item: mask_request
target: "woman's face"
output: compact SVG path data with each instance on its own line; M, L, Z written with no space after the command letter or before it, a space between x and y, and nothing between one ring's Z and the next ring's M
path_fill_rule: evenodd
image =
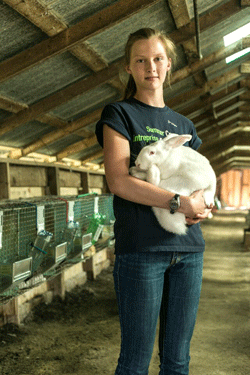
M167 73L171 67L171 59L167 57L166 51L164 45L158 37L152 37L149 39L144 39L136 41L131 48L130 63L126 68L127 72L132 75L136 84L137 92L143 90L162 90L165 79Z

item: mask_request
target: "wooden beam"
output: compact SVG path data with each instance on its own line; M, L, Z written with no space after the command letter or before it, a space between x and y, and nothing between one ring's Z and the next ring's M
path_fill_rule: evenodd
M117 61L116 63L112 64L112 66L101 71L95 74L83 79L48 97L32 105L28 108L12 116L5 121L0 125L0 136L11 130L15 129L20 125L30 121L40 115L50 111L58 106L63 104L76 97L85 93L90 90L95 88L115 77L118 73L121 65L121 61Z
M67 25L57 18L57 15L52 12L48 7L41 4L36 0L26 0L25 2L21 2L14 0L7 0L9 6L10 6L21 14L27 19L49 35L49 36L53 36L66 29L67 29ZM97 52L86 42L81 42L69 48L69 52L75 56L79 60L85 64L88 68L95 72L97 72L108 67L108 64L102 56L99 56ZM121 87L119 87L119 91L123 91ZM117 85L114 87L117 88Z
M70 48L78 43L86 40L92 36L97 34L109 28L138 12L142 9L153 4L159 0L121 0L110 6L74 26L34 46L7 60L3 61L0 65L0 82L6 80L57 54L61 53ZM200 26L201 32L227 19L241 10L237 0L231 0L200 18ZM192 22L171 33L170 36L177 45L195 37L195 24L193 20Z
M142 10L151 6L160 0L120 0L114 4L96 13L90 17L46 40L4 61L0 65L0 82L8 79L35 65L44 61L49 58L65 51L77 44L77 43L82 42L99 33L110 28L120 22L128 18Z
M250 5L250 0L241 0L240 3L241 3L241 7L249 7Z
M97 72L108 67L108 63L105 61L103 57L99 56L95 50L89 45L88 45L86 41L85 43L80 43L70 48L70 52L87 66L88 66L92 71Z
M199 18L200 22L200 31L202 32L220 23L224 20L228 20L228 18L241 11L241 8L238 0L231 0L218 7L212 11L204 15ZM188 24L171 33L170 35L177 45L195 37L195 25L194 20Z
M75 143L74 144L67 147L56 155L58 161L61 160L66 157L66 158L70 155L74 154L92 146L93 146L97 143L96 136L92 136L92 137L85 139Z
M0 163L0 199L8 199L10 196L10 175L9 168L9 164L8 162L6 163Z
M168 4L170 8L172 14L177 28L178 29L183 26L184 26L190 22L190 19L188 10L187 1L185 0L178 0L180 1L172 0L168 0Z
M101 151L98 151L90 155L82 160L82 165L87 164L85 163L91 162L96 159L97 159L102 156L103 156L103 150L99 150Z
M40 115L35 119L43 123L48 124L54 127L61 128L68 125L68 122L58 118L58 117L52 115L48 113Z
M60 183L59 172L59 168L57 167L51 167L47 168L48 179L48 183L49 195L60 195Z
M92 76L85 78L50 96L32 105L27 109L20 111L16 116L12 116L0 125L0 136L24 123L33 119L40 115L45 113L70 100L77 96L82 94L110 80L118 75L121 64L123 64L123 59L122 59L114 63L108 68L104 69ZM215 53L208 56L197 63L197 61L191 65L177 71L173 73L171 81L172 84L176 83L187 77L203 70L216 62L218 62L223 59L232 52L232 49L226 48L222 48ZM239 42L233 48L234 51L239 50L241 43Z
M171 79L171 84L174 84L190 76L200 72L208 68L208 67L217 63L229 56L237 52L241 51L241 42L236 43L233 47L223 47L218 50L215 52L205 57L201 60L199 60L193 63L189 66L187 66L174 72Z
M182 27L190 23L190 18L187 4L186 0L181 0L177 2L174 0L169 0L168 2L177 28ZM197 48L195 41L195 38L191 38L191 39L182 43L184 50L186 54L189 65L198 60L199 58ZM195 83L198 87L202 87L206 81L204 72L199 72L193 76Z
M214 109L241 95L242 93L246 93L248 90L247 86L240 89L235 89L236 85L232 85L227 88L227 91L221 91L217 93L214 95L210 95L203 98L197 98L197 99L193 105L189 105L189 106L180 111L183 115L193 119L199 115L198 111L202 111L208 115L210 111L210 115L212 111L211 107ZM199 122L201 120L195 120ZM244 98L241 99L244 100Z
M223 96L221 98L214 101L212 99L212 106L215 108L225 103L234 98L238 97L244 93L248 92L246 91L250 92L248 88L246 87L244 87L237 90L234 90L230 93Z
M250 47L250 36L249 36L242 38L242 49L244 49Z
M25 109L28 108L28 105L13 100L2 95L0 95L0 109L2 109L9 112L16 113L20 112L20 111Z
M243 78L238 68L235 68L230 71L210 81L205 83L201 88L199 87L192 89L171 99L169 99L165 98L166 103L170 108L174 108L174 109L184 103L189 103L187 102L191 99L189 98L194 98L202 96L208 93L213 90L225 87L225 90L227 90L228 84L230 82L238 79Z
M228 148L230 148L236 146L243 146L247 144L250 144L250 133L246 132L239 128L238 132L234 133L235 134L230 134L230 136L219 138L211 144L211 143L204 145L205 146L202 145L199 151L203 154L207 156L208 158L212 157L216 154L224 152L226 152Z
M74 132L78 129L81 129L86 126L91 124L99 119L103 110L99 109L82 118L75 121L71 123L66 125L66 126L59 130L54 131L47 134L23 149L21 154L15 151L10 152L9 157L14 159L19 158L37 150L45 145L48 145Z
M234 104L230 106L228 106L222 110L217 112L217 116L219 117L223 115L228 113L229 112L234 111L232 110L236 109L241 106L246 102L243 101L239 101Z
M47 34L49 35L53 35L57 34L61 32L67 28L67 24L62 21L63 20L58 20L57 16L48 6L42 5L39 1L35 0L27 0L23 1L19 0L4 0L4 2L14 9L14 10L18 12L23 16L28 19L35 25Z
M245 63L241 64L241 73L244 74L249 74L250 72L250 62Z

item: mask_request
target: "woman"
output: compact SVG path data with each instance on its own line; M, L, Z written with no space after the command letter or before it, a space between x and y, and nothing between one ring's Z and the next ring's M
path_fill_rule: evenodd
M124 100L106 106L96 127L97 138L104 151L104 160L107 183L114 196L115 230L116 243L115 248L116 258L114 270L114 277L121 327L121 351L115 375L147 375L152 354L159 314L160 318L159 350L160 357L160 375L185 375L189 373L189 353L190 343L195 323L201 289L204 243L199 224L199 220L206 218L211 209L206 207L202 196L203 191L194 192L190 197L179 196L129 175L129 170L142 147L147 143L163 138L166 130L172 133L183 134L192 134L192 138L187 146L197 149L201 143L191 121L167 107L164 102L163 91L163 84L170 75L172 61L175 56L175 45L161 32L145 27L130 35L125 48L126 70L130 77L127 86ZM184 213L189 227L187 235L179 236L164 230L158 223L151 208L154 206Z

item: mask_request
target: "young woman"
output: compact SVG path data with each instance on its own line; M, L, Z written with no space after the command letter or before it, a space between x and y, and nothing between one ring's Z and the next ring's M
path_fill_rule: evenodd
M97 138L104 151L104 161L107 180L110 190L114 195L115 231L116 243L115 248L116 258L114 270L114 279L119 311L121 330L121 351L115 375L147 375L153 349L158 319L160 315L159 353L160 357L160 375L185 375L189 373L189 350L199 302L202 278L204 242L198 221L206 218L211 209L205 206L201 191L194 192L190 197L183 196L177 197L172 193L129 175L129 169L134 163L136 157L144 145L164 137L165 131L180 134L191 134L192 138L187 146L197 149L201 143L191 121L167 107L164 102L163 93L163 84L170 74L172 62L175 56L175 45L161 32L146 27L130 35L125 48L126 70L129 75L129 79L124 100L106 106L96 127ZM185 213L188 227L188 234L181 236L165 231L159 224L151 208L155 206Z

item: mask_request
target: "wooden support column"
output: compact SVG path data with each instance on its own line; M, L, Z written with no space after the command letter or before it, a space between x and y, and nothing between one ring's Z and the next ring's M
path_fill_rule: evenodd
M250 0L241 0L240 4L241 2L241 7L249 7L250 5Z
M49 195L60 195L60 189L59 172L59 168L57 167L48 167L48 188L46 194Z
M9 164L8 162L6 163L1 163L0 166L0 199L9 199L10 195L10 177L9 168Z
M89 193L89 174L88 172L84 172L82 173L81 174L81 185L82 189L81 194L85 194Z

